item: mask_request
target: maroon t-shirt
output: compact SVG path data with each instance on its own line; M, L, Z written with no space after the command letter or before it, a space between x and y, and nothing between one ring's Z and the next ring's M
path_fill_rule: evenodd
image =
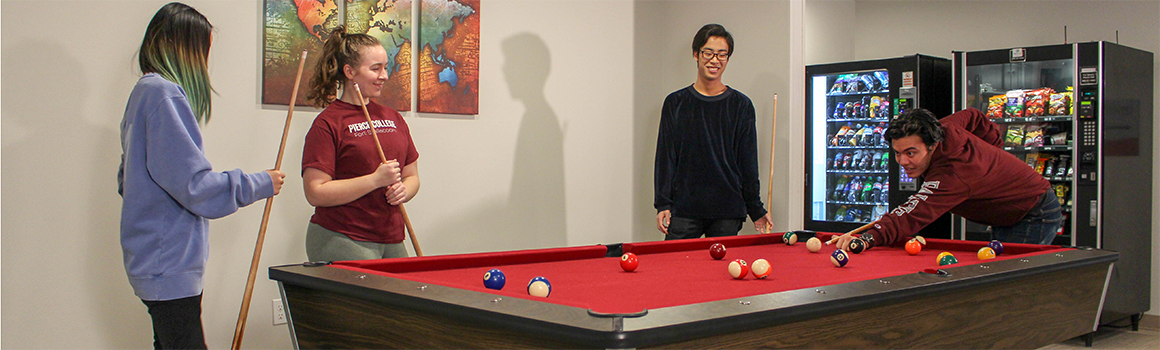
M892 210L868 230L876 239L875 245L890 245L914 234L948 211L973 221L993 226L1009 226L1018 222L1035 206L1051 184L1023 161L1002 149L1003 140L998 126L986 118L982 112L972 108L955 113L940 120L944 133L944 139L933 152L930 166L922 177L923 181L917 193L909 197L907 201Z
M314 168L326 173L336 180L353 178L373 173L381 162L378 152L371 135L371 130L360 106L356 106L336 99L317 116L306 136L302 160L302 169ZM310 221L332 231L342 233L355 240L379 243L401 243L404 238L404 224L400 208L386 203L385 187L376 189L350 203L332 207L317 207ZM396 159L402 167L417 161L418 153L411 138L407 124L398 112L390 108L372 102L366 105L387 160Z

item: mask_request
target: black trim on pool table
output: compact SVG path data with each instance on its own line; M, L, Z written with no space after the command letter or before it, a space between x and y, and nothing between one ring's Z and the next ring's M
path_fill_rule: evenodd
M591 313L585 309L520 298L500 298L496 295L358 272L326 266L308 267L289 265L270 267L269 278L287 284L316 289L473 322L482 322L501 328L592 347L615 348L631 348L683 341L702 337L743 331L837 314L857 308L869 308L897 303L921 296L935 295L983 285L1004 282L1026 277L1099 264L1110 264L1118 259L1120 253L1104 250L1069 250L999 261L964 264L943 268L953 275L940 276L919 272L882 278L695 304L647 310L645 316L583 317ZM438 298L454 297L459 304L441 302ZM562 316L546 320L543 315Z

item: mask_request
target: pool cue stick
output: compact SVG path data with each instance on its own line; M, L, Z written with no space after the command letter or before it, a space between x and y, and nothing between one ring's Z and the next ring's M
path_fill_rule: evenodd
M873 221L855 229L848 232L847 234L853 234L860 233L868 229L878 221ZM840 237L844 235L835 235L824 244L829 245L836 241Z
M247 280L244 296L235 330L231 349L236 350L240 348L247 318L258 266L274 198L270 197L267 199ZM280 146L274 170L280 170L293 113L302 74L308 51L304 50L301 55L292 92Z
M382 162L386 164L387 160L373 125L373 121L370 116L362 96L361 90L358 84L354 84L356 95L368 122L368 126L372 132L373 139L379 154ZM413 247L417 256L423 256L421 249L415 235L411 222L403 204L398 205L400 210Z
M769 171L768 194L767 213L772 212L772 204L774 168L776 133L778 95L775 92L773 103L773 118L771 130L770 161ZM772 231L771 226L773 225L769 224L766 228L762 228L766 231ZM767 234L772 232L763 232Z

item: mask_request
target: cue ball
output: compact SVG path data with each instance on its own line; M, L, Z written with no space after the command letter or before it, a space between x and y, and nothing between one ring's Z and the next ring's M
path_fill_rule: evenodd
M921 236L916 236L912 239L920 243L921 245L925 246L927 243L925 239Z
M992 248L993 252L994 250L995 255L1001 255L1003 251L1003 245L1000 241L996 240L992 240L988 245L988 247Z
M720 243L713 243L709 249L709 253L714 260L720 260L725 257L726 253L726 249L724 245Z
M771 270L771 265L764 259L756 259L751 265L751 269L754 276L758 279L765 279L770 274Z
M501 290L504 286L506 282L506 278L504 274L501 270L497 269L492 269L484 273L483 282L486 288L498 290Z
M632 272L638 267L639 263L637 256L633 253L625 253L621 258L620 265L624 271L628 272Z
M548 297L551 292L551 286L548 280L543 277L538 276L531 279L527 287L527 291L529 295L540 297Z
M844 251L839 249L834 251L831 255L831 262L837 267L844 267L849 261L849 255Z
M939 260L939 265L941 266L946 265L957 264L958 263L957 259L953 255L948 253L947 255L942 256Z
M821 248L822 243L821 240L816 237L813 237L808 240L807 239L806 245L807 249L812 253L817 253Z
M980 260L986 260L995 258L996 255L994 250L990 247L981 247L978 252L977 255Z
M917 239L913 239L908 241L905 246L905 250L908 254L913 255L917 255L922 249L922 244Z
M859 254L866 250L867 244L862 238L856 238L849 242L849 251L855 254Z
M791 231L785 233L782 238L783 238L783 242L787 245L795 245L798 240L797 234Z
M737 259L729 263L728 270L731 276L735 279L743 279L747 275L749 271L749 267L745 260Z

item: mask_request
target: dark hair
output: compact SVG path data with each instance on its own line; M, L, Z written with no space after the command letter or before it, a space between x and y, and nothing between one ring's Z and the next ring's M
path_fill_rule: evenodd
M380 41L375 37L365 34L347 34L344 26L337 26L331 33L324 43L322 52L310 81L307 99L313 102L316 107L327 107L337 96L337 91L347 80L343 70L346 65L357 66L361 60L360 48L381 45Z
M138 62L142 73L156 73L167 80L179 85L184 89L188 100L196 118L202 122L208 122L211 110L210 96L213 91L209 81L208 70L208 56L211 43L212 26L204 16L190 6L174 1L160 8L147 26L144 38L138 53Z
M913 135L918 135L928 147L943 140L943 132L941 124L937 118L928 110L922 108L904 112L890 122L887 128L882 134L887 143L892 143L893 140Z
M721 37L725 39L729 47L728 51L728 55L732 56L734 45L734 41L732 35L722 26L718 24L706 24L698 31L693 40L692 47L692 53L698 53L711 37Z

